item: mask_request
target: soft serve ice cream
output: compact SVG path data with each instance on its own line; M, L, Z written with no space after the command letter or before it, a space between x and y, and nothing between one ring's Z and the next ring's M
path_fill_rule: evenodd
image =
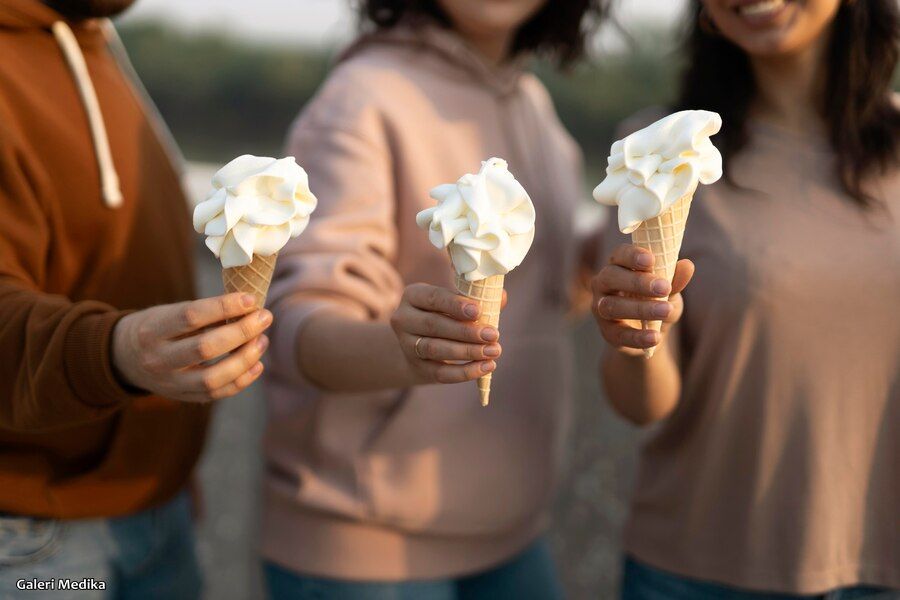
M446 184L435 187L429 194L438 204L419 213L416 218L417 224L428 231L430 242L438 248L448 250L457 273L470 281L479 281L495 275L504 275L519 265L523 260L533 242L535 230L535 208L527 192L509 171L506 161L499 158L492 158L483 162L479 173L463 175L455 184Z
M445 184L432 189L431 196L438 204L417 214L417 224L428 231L429 239L435 247L448 250L456 273L456 287L458 291L476 302L481 310L479 321L487 326L498 327L502 300L505 275L521 263L531 246L535 233L535 209L527 192L509 171L505 160L492 158L483 162L479 173L463 175L455 184ZM489 372L477 380L482 406L488 405L492 376Z
M688 110L672 114L614 143L611 148L605 179L593 190L594 199L604 204L618 206L618 224L621 231L626 234L634 232L643 222L661 215L681 199L692 195L700 183L711 184L722 177L722 156L710 140L710 136L718 133L722 125L721 117L717 113L701 110Z
M700 110L689 110L672 114L614 143L611 148L605 179L594 190L594 198L601 203L618 206L618 227L624 233L631 234L633 244L654 254L653 274L672 282L679 256L692 199L699 184L712 184L722 177L722 157L709 138L720 131L722 124L721 117L717 113ZM661 331L661 321L641 321L642 329ZM643 351L647 358L653 357L654 348L648 348Z
M206 200L195 208L192 222L196 231L207 236L206 245L221 261L223 269L246 266L252 262L254 255L265 257L276 255L291 238L297 238L304 230L318 201L309 188L307 175L292 156L280 159L243 155L233 160L219 170L212 179L213 188Z

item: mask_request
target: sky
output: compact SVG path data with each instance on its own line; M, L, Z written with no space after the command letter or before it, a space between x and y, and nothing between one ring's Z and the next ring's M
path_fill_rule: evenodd
M353 20L348 0L139 0L126 18L130 20L159 17L176 22L187 28L220 28L243 37L278 42L294 42L306 44L327 44L346 40L353 32ZM685 0L618 0L620 20L626 27L637 22L646 21L668 23L677 17L685 4Z

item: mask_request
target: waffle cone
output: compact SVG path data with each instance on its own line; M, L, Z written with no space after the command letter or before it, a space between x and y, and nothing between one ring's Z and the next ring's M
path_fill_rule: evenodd
M496 328L498 327L504 286L505 275L495 275L479 281L469 281L463 276L457 274L455 284L459 293L468 297L475 301L481 307L481 316L478 322ZM477 384L479 391L482 406L487 406L489 402L492 372L477 379Z
M692 194L684 197L657 217L643 222L638 229L632 232L632 243L651 252L655 258L653 271L656 276L665 278L671 283L673 279L676 265L678 260L692 199ZM642 328L660 332L662 321L642 321ZM644 349L645 358L649 358L653 356L655 348Z
M267 294L272 278L277 258L277 253L269 256L254 255L252 262L248 265L223 269L222 274L223 282L226 293L241 292L251 294L255 297L257 308L264 308Z

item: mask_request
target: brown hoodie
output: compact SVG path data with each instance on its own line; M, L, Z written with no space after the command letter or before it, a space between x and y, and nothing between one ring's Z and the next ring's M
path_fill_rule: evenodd
M397 29L362 39L348 52L298 121L288 148L306 168L320 204L308 230L281 253L270 301L276 318L272 344L263 551L266 557L299 572L353 579L410 579L454 576L494 566L518 552L542 531L555 487L568 414L570 361L566 332L567 289L574 269L573 212L581 193L580 153L560 124L546 90L536 78L514 67L491 69L453 33L433 26ZM333 394L312 388L297 369L296 341L301 328L321 310L341 310L359 319L387 321L406 284L420 281L452 288L451 268L447 255L435 249L414 222L417 212L433 204L428 189L474 171L491 155L505 158L534 201L537 213L536 239L523 264L506 277L509 303L500 320L504 353L493 379L491 406L481 408L475 384L433 385L369 394Z
M166 500L184 486L203 444L208 409L128 393L114 378L110 364L110 333L123 311L193 298L189 216L179 179L138 97L109 50L103 22L71 23L37 0L3 0L0 4L0 512L66 518L127 514ZM100 106L90 109L93 89ZM87 69L78 74L82 59Z

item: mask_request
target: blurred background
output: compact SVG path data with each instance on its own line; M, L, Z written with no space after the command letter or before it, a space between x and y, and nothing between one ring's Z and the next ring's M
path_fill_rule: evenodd
M279 155L288 126L319 85L337 51L354 36L356 22L348 0L190 0L142 0L117 24L135 67L189 161L188 183L195 200L205 194L213 171L238 154ZM572 324L572 334L577 347L579 380L567 478L557 501L552 543L570 599L614 598L619 568L618 535L626 510L639 433L610 412L598 387L599 337L589 321ZM587 170L582 220L600 219L600 209L588 201L590 188L601 179L616 123L644 106L667 103L673 96L680 66L678 55L683 0L619 0L615 26L607 25L595 37L591 59L562 76L537 63L533 66L553 95L561 118L585 151ZM257 385L242 396L220 403L201 470L206 509L200 528L199 550L205 567L210 599L245 599L262 597L256 545L260 444L265 417L261 391ZM221 293L220 267L196 239L201 293L209 295Z

